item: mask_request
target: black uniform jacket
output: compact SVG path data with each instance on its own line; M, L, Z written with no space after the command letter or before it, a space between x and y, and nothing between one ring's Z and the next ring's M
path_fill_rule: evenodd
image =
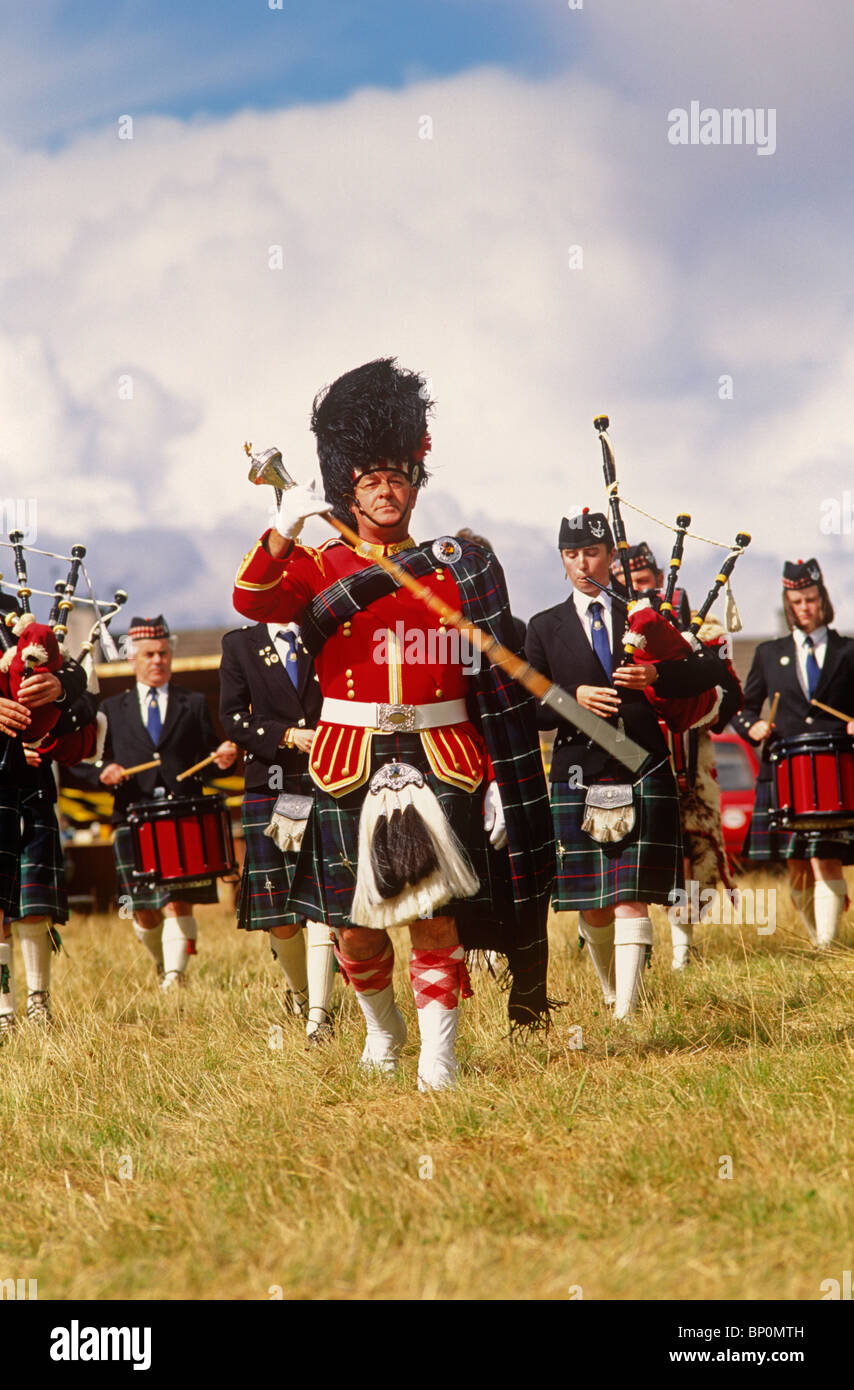
M157 745L153 743L142 719L135 682L130 690L106 699L100 707L109 722L102 761L95 766L80 764L75 767L75 775L104 791L98 777L104 766L114 762L126 768L151 761L157 753L161 760L161 766L132 776L113 788L114 798L113 823L125 821L127 807L136 801L151 799L157 787L164 787L178 796L193 796L201 793L203 782L200 773L179 783L176 776L212 753L221 741L214 728L205 695L182 688L170 680L166 716Z
M749 737L748 729L760 719L764 702L772 700L775 693L780 692L772 736L765 745L761 760L759 780L764 781L771 777L771 768L768 756L772 748L783 739L818 731L845 732L842 721L810 705L799 679L794 637L790 635L757 645L744 691L744 708L731 722L742 737L756 745ZM826 652L814 698L854 717L854 641L828 628Z
M295 688L278 657L266 623L227 632L222 639L222 659L220 673L220 717L228 737L242 747L246 753L245 786L247 791L275 789L284 784L271 777L271 769L278 769L285 775L303 772L307 767L307 755L297 749L285 749L278 747L287 728L293 727L314 728L319 720L322 698L312 659L298 641L297 646L297 684Z
M574 696L579 685L607 686L611 684L588 639L571 596L562 603L534 616L527 627L526 656L532 666ZM632 780L626 768L563 719L557 726L550 776L552 781L568 781L571 767L581 767L585 785L598 777ZM690 654L683 660L658 663L654 692L666 697L692 696L714 687L721 682L720 661L716 656ZM667 749L656 713L642 691L619 688L621 703L619 716L607 720L615 728L621 718L625 734L657 757L666 757ZM627 609L615 602L611 607L613 668L626 663L621 657ZM541 705L538 723L542 729L556 728L555 714Z

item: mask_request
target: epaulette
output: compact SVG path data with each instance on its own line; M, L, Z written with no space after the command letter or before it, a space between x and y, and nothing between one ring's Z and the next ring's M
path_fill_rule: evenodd
M344 545L347 543L339 536L333 536L319 546L319 551L324 551L329 548L338 545Z

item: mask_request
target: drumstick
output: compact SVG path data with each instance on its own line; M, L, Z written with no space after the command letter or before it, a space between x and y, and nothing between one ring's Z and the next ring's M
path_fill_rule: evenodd
M177 776L175 781L182 781L189 777L214 761L218 753L214 752L206 757Z
M126 778L140 772L152 769L160 765L161 760L158 754L153 760L128 768L122 770L122 777Z
M773 730L776 714L780 698L780 692L778 691L773 694L769 711L768 722L768 728L765 737L761 740L760 748L764 749L765 745L770 737Z
M841 720L847 723L854 719L854 715L846 714L833 707L831 707L813 698L810 703L825 712L836 717Z

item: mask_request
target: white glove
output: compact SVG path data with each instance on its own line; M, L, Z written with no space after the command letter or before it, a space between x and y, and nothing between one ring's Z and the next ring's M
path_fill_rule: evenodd
M297 485L284 491L274 521L275 528L284 538L293 539L299 535L304 522L309 516L322 514L331 510L330 504L316 492L314 480L309 486Z
M507 843L506 822L497 782L493 781L488 785L484 800L484 827L489 836L491 845L496 849L503 849Z

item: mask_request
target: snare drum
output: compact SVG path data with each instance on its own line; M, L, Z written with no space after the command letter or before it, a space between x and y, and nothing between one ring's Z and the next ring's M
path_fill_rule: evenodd
M219 793L212 795L196 795L135 803L128 808L127 818L131 831L134 859L133 877L150 885L176 888L233 872L236 868L230 819L223 796Z
M842 732L818 731L782 740L770 753L773 774L774 802L769 811L769 823L776 829L843 829L854 826L854 738Z

